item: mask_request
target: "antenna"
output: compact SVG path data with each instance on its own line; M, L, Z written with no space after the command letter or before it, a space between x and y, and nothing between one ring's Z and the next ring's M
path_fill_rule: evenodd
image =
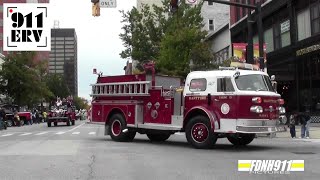
M56 29L59 29L59 20L54 20L54 27L52 28Z

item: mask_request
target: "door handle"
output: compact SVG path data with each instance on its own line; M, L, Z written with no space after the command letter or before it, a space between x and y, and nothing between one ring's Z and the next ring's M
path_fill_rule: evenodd
M219 100L218 99L214 99L215 102L219 102Z

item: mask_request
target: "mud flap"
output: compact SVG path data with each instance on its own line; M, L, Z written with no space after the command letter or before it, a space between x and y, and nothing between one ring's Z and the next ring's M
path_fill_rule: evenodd
M105 127L105 131L104 135L110 135L109 129L109 125L106 125Z

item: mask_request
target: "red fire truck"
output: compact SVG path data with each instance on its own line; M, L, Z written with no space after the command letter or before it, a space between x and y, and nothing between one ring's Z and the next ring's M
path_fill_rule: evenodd
M105 126L105 135L110 135L113 140L118 141L132 141L137 133L146 134L151 141L165 141L173 134L177 132L184 132L189 143L196 148L210 148L216 143L217 139L225 137L234 145L246 145L252 142L257 134L273 134L279 131L284 131L283 126L279 126L279 115L285 111L281 105L284 103L279 94L275 92L268 74L254 69L254 66L247 64L245 66L249 66L251 70L240 69L237 67L220 67L219 70L209 71L197 71L189 73L186 79L184 87L179 86L182 84L172 84L172 87L155 86L166 82L156 82L154 72L154 63L151 62L144 65L144 69L152 69L152 81L146 81L146 74L136 75L108 76L99 75L96 84L92 84L92 107L91 118L93 123L101 124Z

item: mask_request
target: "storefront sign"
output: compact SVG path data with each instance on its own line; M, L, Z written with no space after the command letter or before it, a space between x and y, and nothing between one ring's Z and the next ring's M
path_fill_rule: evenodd
M246 51L247 43L233 43L233 56L238 60L236 61L246 62Z
M320 50L320 44L315 44L317 45L313 45L306 48L301 49L297 51L296 52L296 56L301 56L305 54L319 50Z
M290 30L290 21L288 20L286 21L282 23L281 23L280 27L281 25L281 34L286 32Z

